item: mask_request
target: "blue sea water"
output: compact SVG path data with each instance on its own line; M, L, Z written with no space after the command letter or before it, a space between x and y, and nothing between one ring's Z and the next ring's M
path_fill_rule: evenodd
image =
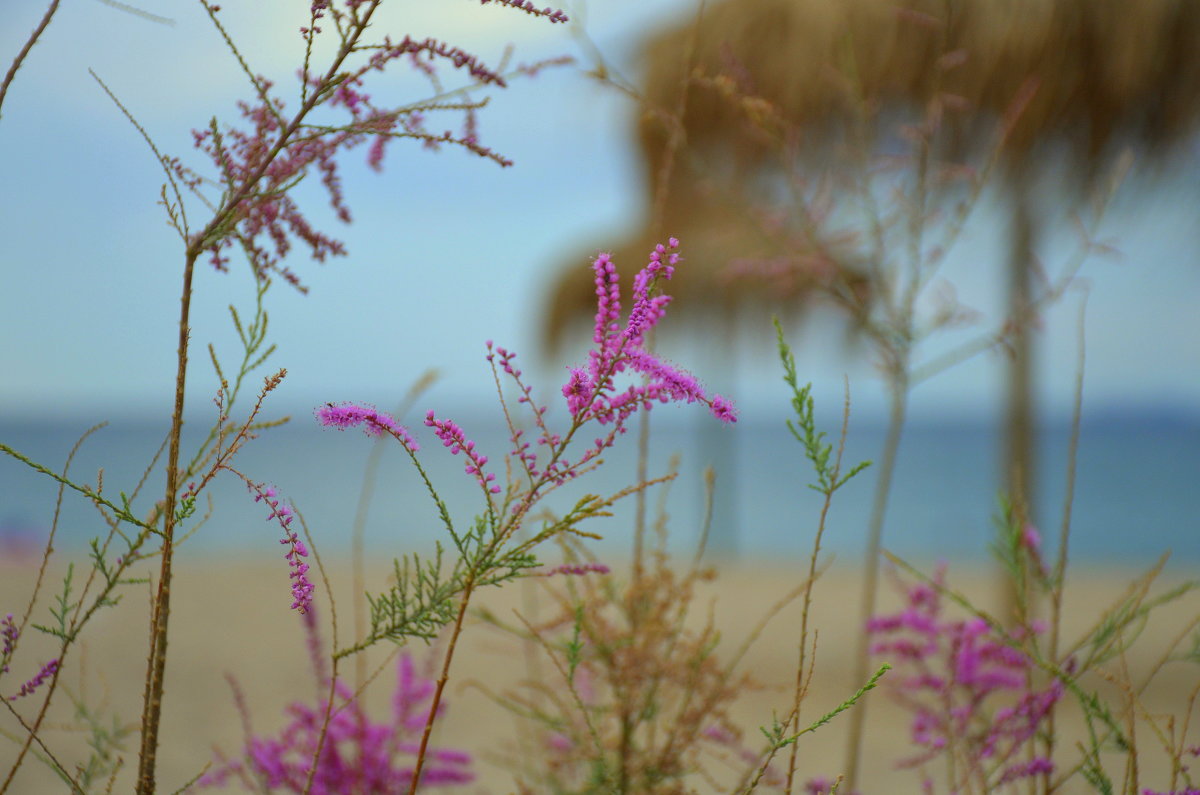
M801 560L811 547L820 505L803 451L783 426L784 417L749 417L727 429L698 412L655 412L650 457L650 476L665 472L671 453L681 453L680 474L666 498L670 544L675 551L691 551L700 536L705 504L701 473L707 462L716 461L717 481L709 548L713 553L776 561ZM1200 420L1160 415L1084 417L1071 524L1071 560L1084 563L1149 565L1165 550L1172 550L1172 568L1200 565ZM906 427L885 528L884 546L902 556L917 559L976 560L987 556L997 514L999 430L988 422L923 423ZM359 433L324 430L303 416L291 425L265 432L241 453L234 464L250 478L274 484L303 514L325 553L347 551L368 454L374 442ZM366 526L369 553L389 558L414 550L424 552L445 535L428 494L402 450L385 446ZM101 429L84 444L71 467L75 480L95 485L102 466L104 493L115 501L120 491L131 492L164 437L166 424L123 421ZM224 472L212 488L214 508L204 527L187 543L209 555L279 555L279 532L238 479ZM56 482L6 456L0 456L0 555L13 553L21 539L44 534L53 516ZM1065 489L1069 424L1059 423L1041 428L1036 518L1050 548L1058 537ZM829 517L824 543L840 560L859 561L877 472L871 467L839 493ZM464 524L482 507L480 491L461 466L417 421L413 426L424 447L420 456L458 523ZM87 423L0 420L0 441L58 470ZM549 498L546 505L561 511L584 493L607 494L635 481L636 434L630 433L611 451L603 468ZM60 546L81 546L105 528L89 501L68 491L59 521ZM454 417L492 460L500 479L507 434L494 420L468 414ZM600 551L624 555L631 547L633 499L607 518L585 527L604 536ZM855 421L847 443L846 462L878 458L884 435L883 424ZM137 501L144 508L162 492L161 475L151 478ZM659 504L661 488L649 493L652 510ZM187 437L195 440L200 424L193 422Z

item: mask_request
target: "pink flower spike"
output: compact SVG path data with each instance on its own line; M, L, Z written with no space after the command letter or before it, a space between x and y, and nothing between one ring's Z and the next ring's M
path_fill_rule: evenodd
M691 375L668 364L642 348L644 334L661 320L671 299L665 295L651 295L658 278L669 279L681 258L675 250L680 241L671 237L669 247L659 243L650 254L648 265L635 277L633 293L636 302L623 332L620 323L620 293L616 269L609 254L600 253L593 262L597 302L593 340L596 345L590 352L587 368L571 368L569 378L562 391L573 419L578 425L590 420L612 425L612 434L591 452L588 459L612 444L612 438L625 432L625 423L632 414L641 409L649 410L654 403L702 401L710 406L715 416L726 422L735 422L736 414L730 402L718 396L715 402L707 397L698 381ZM614 376L631 369L649 376L647 384L630 386L620 393L615 391ZM570 467L563 467L562 479L569 478Z
M19 692L8 699L10 701L14 701L22 697L30 695L36 691L45 681L57 672L59 665L59 659L50 659L39 671L33 678L23 684Z
M308 556L308 550L296 533L290 526L294 518L294 510L276 497L275 487L266 487L262 484L246 480L247 487L256 493L255 501L265 501L270 510L267 520L277 522L285 532L279 543L290 547L285 556L291 570L289 576L292 581L291 587L293 598L292 609L297 609L304 615L311 604L314 587L305 576L309 567L300 559Z
M619 327L620 315L620 298L619 281L616 269L608 253L600 253L593 262L593 269L595 274L596 294L598 298L593 341L598 344L605 344L611 333Z
M736 410L732 403L719 395L715 395L710 405L710 411L714 417L726 423L731 424L737 422Z
M548 576L562 575L579 576L591 573L606 574L610 573L610 568L606 565L595 563L585 563L587 564L572 565L564 564L540 573L540 576Z
M1028 523L1024 528L1021 535L1021 541L1024 546L1035 551L1040 551L1042 540L1040 533L1034 525Z
M377 437L386 432L394 437L411 452L416 452L421 448L404 426L387 413L379 411L371 405L346 402L340 404L326 403L314 412L318 421L327 427L332 427L342 430L353 427L363 426L363 430L368 436Z
M579 417L588 407L588 403L592 396L593 388L587 375L581 368L570 368L570 377L568 381L562 388L562 393L567 399L568 409L573 417Z
M562 11L550 8L537 9L530 0L479 0L484 5L494 2L520 10L531 15L545 17L550 23L564 23L569 21L569 16Z
M832 781L823 777L817 777L807 781L804 785L804 791L810 795L828 795L832 790Z
M494 474L484 474L483 467L488 461L487 457L476 452L474 442L466 438L461 428L451 420L438 420L433 410L429 410L423 424L433 429L435 434L450 451L454 455L463 452L468 461L464 468L467 475L472 475L484 490L490 494L500 494L500 486L488 485L496 479Z
M297 610L302 614L308 613L312 602L312 594L315 588L309 581L306 576L309 566L300 559L307 556L308 552L305 546L294 533L290 534L279 542L283 544L290 544L291 548L285 555L292 570L289 575L292 582L291 589L293 597L291 608Z

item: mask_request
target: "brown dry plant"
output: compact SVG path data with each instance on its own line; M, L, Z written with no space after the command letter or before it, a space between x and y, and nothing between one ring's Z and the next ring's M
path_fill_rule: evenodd
M698 587L715 579L716 573L696 560L689 567L676 566L665 550L665 530L659 521L659 544L649 553L650 565L626 582L609 573L547 579L540 583L552 604L548 618L519 616L516 624L486 612L484 620L534 646L553 667L523 682L519 689L493 697L533 729L532 758L523 758L515 771L519 791L566 793L632 792L666 794L729 790L759 767L763 755L752 749L728 711L733 702L756 682L736 669L743 656L774 615L804 592L803 584L793 589L761 619L742 645L726 658L717 655L720 638L714 627L712 602L703 616L696 609ZM590 559L580 546L565 550L571 566ZM771 768L764 783L783 784L783 774Z

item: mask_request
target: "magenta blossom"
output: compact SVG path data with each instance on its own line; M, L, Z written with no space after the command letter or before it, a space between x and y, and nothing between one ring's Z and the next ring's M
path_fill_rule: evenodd
M425 420L425 426L433 428L434 432L452 454L463 453L467 460L465 470L468 475L474 476L484 490L492 494L500 494L501 488L493 483L495 479L494 473L485 473L483 468L489 459L476 451L474 442L467 439L459 426L451 420L438 420L433 410L429 410Z
M368 436L378 437L386 432L394 437L411 452L419 451L420 446L404 426L397 422L392 416L369 405L346 402L341 404L327 403L315 411L315 416L321 424L341 430L361 426Z
M603 564L593 563L575 564L577 565L564 564L542 572L538 572L540 576L549 576L562 575L581 576L590 573L606 574L610 573L610 568Z
M944 563L934 575L934 586L921 583L907 589L907 605L900 613L872 618L866 629L877 637L870 651L891 660L909 675L901 679L896 695L912 712L911 739L922 751L902 765L918 765L952 749L964 758L960 760L998 785L1054 771L1053 761L1042 757L1018 762L1018 755L1044 724L1065 691L1062 682L1056 679L1040 689L1031 684L1038 672L1027 654L1012 645L1013 640L1045 629L1035 624L1007 639L982 619L952 620L943 617L939 590L945 575Z
M366 0L310 0L310 22L299 29L306 46L296 99L287 101L273 83L262 76L253 76L254 100L237 103L242 122L221 127L216 121L193 132L194 145L214 164L214 174L207 179L175 158L166 161L178 185L199 194L204 183L219 185L223 196L212 222L201 231L189 230L180 208L171 203L171 220L196 251L207 251L215 268L227 271L233 247L241 247L260 279L276 273L303 292L306 288L283 261L298 243L318 262L347 253L344 244L312 226L290 189L306 176L320 179L337 219L348 224L351 219L339 170L342 153L368 143L367 164L380 170L387 141L409 137L435 149L444 144L457 145L506 167L512 162L480 143L473 129L474 104L449 106L431 101L381 107L367 82L401 62L431 78L435 94L443 91L432 62L446 63L478 85L506 86L505 77L462 48L433 38L367 38L377 21L371 18L377 2L360 11ZM462 135L426 129L424 113L461 109L466 115L468 131ZM566 22L565 13L551 9L538 9L526 0L492 0L555 22ZM335 61L324 65L315 59L315 39L323 33L337 36ZM201 2L215 22L220 8L209 0ZM318 122L314 112L325 113Z
M297 701L286 708L288 722L277 736L247 736L241 760L222 760L199 780L200 787L224 786L232 777L255 789L324 795L351 793L382 795L408 791L421 738L437 683L418 672L410 655L404 653L399 660L389 719L379 721L370 716L352 689L341 681L334 682L334 708L317 761L311 789L305 789L328 705L324 700L313 707ZM475 779L469 754L454 748L429 748L418 791L465 784ZM330 682L319 659L320 642L314 621L305 616L305 626L319 683L327 688ZM438 708L439 716L447 706L444 701ZM240 710L245 704L238 696Z
M609 254L601 253L593 262L597 302L593 340L598 346L590 352L587 368L571 368L569 377L562 390L570 412L577 422L594 419L603 424L614 423L619 429L638 408L650 408L656 402L704 402L715 417L727 423L736 422L736 413L731 403L718 394L710 398L694 376L664 361L642 347L644 335L661 320L670 301L670 296L653 294L660 280L670 280L680 260L678 239L670 238L667 245L660 244L650 253L648 265L635 276L633 290L634 304L628 320L622 329L619 278ZM619 392L614 384L615 375L630 370L645 376L645 383L636 383Z
M293 600L291 608L297 610L302 614L310 610L314 587L307 578L308 564L303 561L309 554L306 546L291 526L295 516L292 508L279 498L276 489L245 479L247 487L256 494L255 502L264 501L270 510L267 520L277 522L285 532L279 543L288 547L285 557L291 570L290 575Z
M591 421L608 427L608 433L595 439L594 444L575 462L566 461L558 447L563 438L550 432L540 418L546 408L534 406L542 434L536 442L551 452L544 471L537 466L537 457L520 433L514 431L513 450L531 478L546 477L558 485L595 465L603 451L613 446L617 436L625 433L628 419L639 410L650 410L655 403L682 402L704 402L714 416L726 423L736 422L736 411L731 402L719 395L709 396L696 377L644 349L643 338L663 317L671 298L655 292L661 281L670 279L681 260L678 240L671 237L666 245L658 244L650 254L648 264L634 277L633 306L628 321L622 323L619 276L610 255L601 252L592 263L597 300L592 349L584 366L569 368L567 380L561 390L573 423L570 434ZM499 348L501 365L523 390L521 401L532 403L527 388L520 382L520 371L511 366L512 355ZM617 385L618 375L628 372L634 382L623 388Z
M14 701L18 699L32 694L49 678L57 672L59 667L59 659L52 659L45 663L36 675L28 681L22 685L19 691L7 700Z
M648 264L633 280L633 308L627 323L622 321L617 271L609 256L601 253L592 263L598 301L592 348L587 365L571 369L562 391L570 416L569 426L562 432L551 431L546 419L548 407L534 401L532 388L523 381L516 354L487 340L487 358L499 388L502 373L515 383L519 392L516 403L532 411L532 427L520 427L513 417L501 387L501 402L511 434L505 470L509 475L507 490L498 483L496 474L488 470L489 461L454 421L438 417L431 409L423 421L451 453L464 455L466 473L475 479L485 494L497 538L506 538L515 531L546 492L600 465L602 455L626 429L627 420L639 410L650 410L655 403L681 402L706 404L713 415L727 424L736 422L736 410L730 401L716 394L710 396L694 376L644 349L643 338L662 318L671 299L657 292L660 281L670 279L681 260L678 240L671 238L666 245L659 244L650 254ZM367 405L330 403L316 410L317 419L326 426L342 429L361 426L372 436L385 432L395 436L410 453L418 449L406 430L392 418ZM593 422L608 428L577 459L567 456L569 444L583 426ZM616 382L621 373L629 373L631 384L619 387ZM505 518L498 520L496 509L502 505Z
M539 9L529 0L480 0L481 4L485 5L494 2L520 10L532 15L545 17L552 23L564 23L569 21L569 17L563 11L550 8Z

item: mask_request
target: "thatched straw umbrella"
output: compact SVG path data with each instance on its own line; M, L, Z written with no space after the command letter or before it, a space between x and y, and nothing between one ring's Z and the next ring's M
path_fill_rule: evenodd
M864 119L886 119L891 112L925 113L938 102L961 97L970 112L944 117L938 136L941 156L952 157L983 149L999 122L1008 123L1003 164L1012 210L1009 301L1011 323L1006 470L1012 492L1028 504L1032 479L1033 413L1029 324L1038 225L1031 205L1035 169L1050 164L1069 194L1083 195L1119 151L1129 146L1142 154L1141 164L1162 165L1195 131L1200 109L1200 1L1191 0L761 0L726 0L706 10L700 22L657 33L646 45L645 109L637 129L650 195L666 195L657 227L639 230L616 253L618 263L633 271L656 236L669 232L685 240L692 257L671 289L681 297L676 311L727 319L736 303L801 305L822 291L830 291L862 321L873 292L872 268L863 268L854 248L812 233L799 246L785 245L736 205L771 182L769 174L795 166L769 128L780 120L788 130L805 130L804 152L815 159L841 151L848 130ZM553 345L571 317L586 317L594 310L590 281L575 257L548 298L545 338ZM727 278L736 259L782 262L793 276L775 284ZM1028 100L1015 120L1005 115L1023 92ZM682 90L688 91L682 119L671 121ZM682 133L684 147L676 154L670 139ZM852 788L857 758L848 764ZM675 168L662 167L675 154Z
M810 157L820 158L842 145L846 128L868 114L883 116L892 108L926 108L937 97L961 97L972 111L947 118L941 138L949 155L991 141L994 128L1020 94L1033 85L1033 93L1009 130L1005 147L1008 184L1014 195L1014 239L1030 239L1013 250L1014 304L1028 304L1028 270L1035 231L1028 207L1031 171L1043 154L1067 159L1061 173L1075 190L1086 190L1116 150L1130 143L1158 162L1194 130L1200 109L1200 5L1194 0L913 0L727 0L706 10L697 27L689 23L654 35L645 45L644 112L639 121L638 142L645 161L649 195L666 193L658 229L642 228L614 252L617 264L635 272L658 234L683 237L692 257L672 289L681 297L675 312L728 316L731 306L768 300L790 307L829 287L848 304L869 295L871 277L850 245L813 235L780 251L780 238L744 207L766 175L786 169L779 140L766 133L752 103L779 115L789 128L811 133L801 145ZM571 317L587 317L595 307L583 256L573 258L548 296L544 340L555 346ZM680 125L684 143L667 184L659 184L673 128L670 118L684 86L689 90ZM779 263L774 279L731 279L741 260ZM699 88L695 76L718 77Z
M841 145L842 134L866 112L882 115L900 106L926 108L939 97L962 97L972 112L946 117L941 141L951 156L993 141L993 129L1019 96L1033 86L1032 94L1008 131L1005 147L1006 180L1013 199L1013 244L1010 254L1010 314L1013 319L1009 451L1006 469L1015 493L1029 498L1032 467L1032 419L1028 328L1032 270L1038 233L1029 201L1033 171L1050 157L1065 157L1058 171L1075 193L1087 191L1117 151L1129 145L1160 165L1196 128L1200 110L1200 3L1192 0L909 0L899 9L895 0L745 0L720 4L707 13L696 33L693 73L727 76L742 94L761 99L794 129L810 129L809 152L818 157ZM671 185L655 185L671 131L651 114L644 115L638 136L654 191L667 190L665 226L686 230L695 217L713 235L712 220L695 206L714 191L699 190L698 175L727 175L726 183L750 184L768 170L781 169L780 149L747 114L748 108L715 91L691 90L682 122L690 167L673 169ZM671 108L684 80L682 49L689 34L688 26L658 34L647 46L646 98L650 108ZM715 300L728 301L732 293L726 287Z

